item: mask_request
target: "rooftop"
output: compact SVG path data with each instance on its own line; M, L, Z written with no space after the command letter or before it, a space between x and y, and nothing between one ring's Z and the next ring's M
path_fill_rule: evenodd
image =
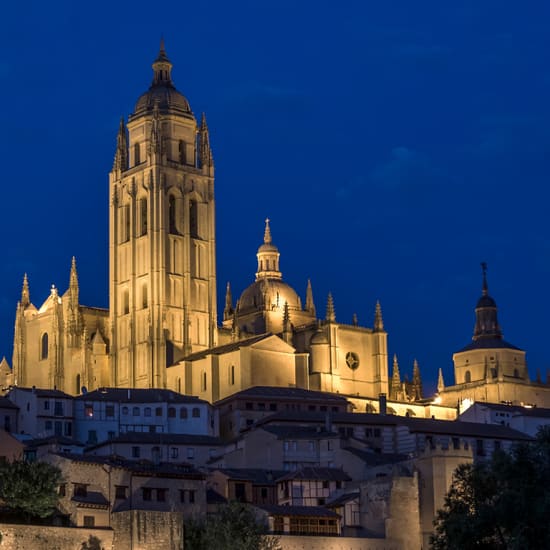
M78 396L74 399L81 401L97 401L127 403L166 403L189 404L206 404L207 402L195 396L185 395L179 393L168 389L150 388L120 388L104 387Z

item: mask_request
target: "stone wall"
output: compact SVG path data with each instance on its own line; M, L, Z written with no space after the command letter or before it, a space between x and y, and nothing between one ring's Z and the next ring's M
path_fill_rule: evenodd
M183 550L183 515L178 512L167 512L131 510L112 514L111 523L115 533L114 540L114 550Z
M41 549L54 550L113 550L113 531L108 529L74 528L0 523L0 531L1 535L0 550L37 550Z
M327 537L305 536L285 536L278 536L281 550L400 550L401 547L387 539L358 538L342 537Z

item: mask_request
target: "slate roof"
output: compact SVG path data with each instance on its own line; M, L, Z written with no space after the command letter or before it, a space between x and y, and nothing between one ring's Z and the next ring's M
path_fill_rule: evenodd
M235 480L250 481L255 484L260 485L275 485L278 479L286 475L289 472L282 470L252 469L253 468L217 468L213 471L218 471L229 477L231 479Z
M109 508L109 502L102 493L93 491L87 491L87 496L74 496L70 499L85 507L98 508Z
M504 340L496 338L480 338L477 340L473 341L467 345L454 353L459 353L472 350L481 349L511 349L519 351L524 351L519 348L509 343Z
M217 405L222 401L242 397L251 397L281 399L289 399L334 401L346 405L347 399L340 395L328 392L324 392L293 387L254 386L238 392L216 403Z
M3 409L19 409L19 407L9 399L8 398L4 396L0 396L0 408Z
M403 454L395 453L377 453L353 447L345 447L344 449L364 461L366 465L375 467L389 464L393 464L407 460L408 456Z
M131 471L136 475L156 477L174 477L183 478L204 479L205 475L200 472L191 465L183 462L179 463L154 463L150 461L142 460L137 461L118 456L100 456L87 454L59 453L55 455L75 462L108 465L112 467L124 469Z
M342 469L323 467L305 467L289 473L279 479L278 482L290 480L316 480L339 481L350 481L351 479Z
M207 357L209 355L219 355L238 350L238 349L252 345L273 335L271 332L263 334L239 341L232 342L227 344L211 348L190 354L180 361L193 361Z
M204 435L185 434L152 433L146 432L128 432L88 447L87 451L107 446L112 443L131 443L152 444L197 445L218 446L223 444L222 440L216 437Z
M52 398L56 398L73 399L73 396L59 390L55 389L28 388L28 387L15 386L11 389L27 392L34 393L39 397Z
M413 433L439 434L514 440L532 440L530 436L505 426L492 424L485 424L470 422L405 417L393 415L384 415L368 413L327 413L303 411L282 411L265 417L257 421L256 425L267 431L281 430L289 425L289 431L294 431L296 435L308 428L311 430L313 426L319 426L321 430L325 429L327 418L334 429L342 425L360 425L381 427L386 426L406 426Z
M332 500L328 502L325 506L329 508L333 508L341 506L360 497L360 492L350 492L341 495Z
M260 425L261 429L273 434L279 439L317 439L336 438L341 437L339 433L332 431L327 431L323 428L318 429L317 427L306 426L280 425Z
M196 404L206 404L207 402L195 396L185 395L179 393L168 389L150 388L115 388L107 387L92 391L74 398L79 401L96 401L126 403L141 403Z

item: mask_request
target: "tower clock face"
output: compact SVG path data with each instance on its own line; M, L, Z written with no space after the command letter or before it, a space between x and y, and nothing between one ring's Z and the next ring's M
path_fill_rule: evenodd
M358 354L354 352L347 352L345 359L346 361L347 366L352 370L353 370L357 369L360 363Z

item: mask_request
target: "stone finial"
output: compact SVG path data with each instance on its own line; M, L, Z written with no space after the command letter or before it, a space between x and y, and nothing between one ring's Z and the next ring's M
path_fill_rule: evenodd
M442 392L445 388L445 387L442 370L440 367L438 373L437 390L438 392Z
M27 307L30 303L30 294L28 281L27 274L25 273L23 278L23 282L21 296L21 305L23 308Z
M231 283L227 282L226 289L225 301L224 314L224 319L226 320L230 318L233 313L232 300L232 296L230 284Z
M305 308L307 312L314 316L316 315L316 309L314 303L313 295L312 291L312 287L310 279L308 279L306 290L306 297Z
M332 322L336 322L335 308L332 294L329 292L327 299L326 314L325 319L326 317L326 321Z
M264 244L270 244L272 243L272 239L270 227L269 222L270 224L270 219L266 217L265 221L264 240Z
M381 306L379 301L377 300L375 308L374 329L375 332L380 332L384 331L384 326Z

